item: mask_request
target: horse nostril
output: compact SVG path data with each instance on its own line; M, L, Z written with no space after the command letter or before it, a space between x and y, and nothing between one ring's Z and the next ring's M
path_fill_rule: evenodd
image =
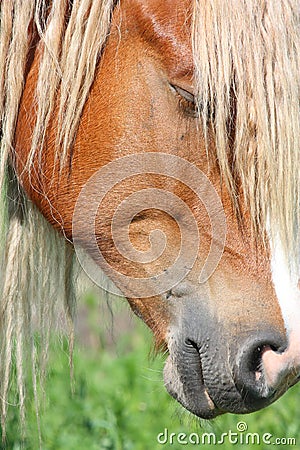
M254 347L253 353L249 355L249 359L248 360L246 355L246 363L248 363L248 369L250 374L253 373L256 381L260 380L260 379L262 375L263 366L262 361L262 356L265 350L271 350L277 353L279 349L273 345L267 344L263 344L265 345L260 345L255 348Z
M261 371L262 367L261 366L261 359L262 351L265 347L258 346L253 352L249 359L248 368L249 372L255 374L255 379L256 381L260 380L262 372Z
M238 353L235 377L236 385L244 399L249 405L253 404L253 406L264 401L273 394L273 391L267 386L264 375L262 357L265 351L270 350L277 353L280 353L284 351L286 347L286 339L279 335L276 340L273 336L267 336L263 339L251 341L248 340L243 346Z

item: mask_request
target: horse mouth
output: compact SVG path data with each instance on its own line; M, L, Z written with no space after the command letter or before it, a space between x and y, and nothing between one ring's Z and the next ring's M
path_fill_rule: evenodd
M204 419L211 419L223 413L219 408L217 408L210 395L204 381L201 358L199 358L199 352L195 345L187 341L185 344L185 349L184 353L170 352L164 368L164 383L168 393L186 409L195 415Z
M185 389L184 385L178 377L177 381L174 376L174 373L170 376L171 369L172 365L170 364L168 358L164 370L164 380L165 386L169 394L183 406L187 410L196 416L205 419L212 419L223 413L216 407L209 394L203 382L201 385L201 377L199 377L197 388L193 390Z

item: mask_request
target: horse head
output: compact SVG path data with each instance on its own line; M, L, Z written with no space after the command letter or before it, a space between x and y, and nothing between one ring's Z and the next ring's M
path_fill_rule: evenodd
M14 165L21 185L49 222L69 240L82 248L96 266L102 268L128 300L132 308L154 332L158 345L168 350L164 374L166 389L186 408L200 417L211 418L224 412L245 413L259 409L271 403L299 379L300 356L298 271L287 262L293 239L288 228L298 228L299 212L293 212L299 202L298 155L295 112L299 107L293 77L297 74L295 57L295 9L280 2L233 2L228 9L224 2L200 1L120 0L111 13L109 32L93 67L93 50L83 36L80 43L83 49L74 67L70 67L72 51L76 50L76 26L64 35L69 47L63 51L58 67L48 73L44 55L51 43L51 12L47 37L32 51L16 129ZM58 76L61 69L63 79L48 99L40 80ZM76 99L69 98L76 87L80 70L93 79L84 98L85 84L79 81ZM35 130L47 115L48 123L32 152ZM44 101L51 114L38 117ZM69 119L71 131L64 129L64 117ZM285 57L289 70L278 67ZM87 10L88 26L92 26L91 10ZM129 202L128 198L138 192L143 195ZM64 163L59 159L64 148Z

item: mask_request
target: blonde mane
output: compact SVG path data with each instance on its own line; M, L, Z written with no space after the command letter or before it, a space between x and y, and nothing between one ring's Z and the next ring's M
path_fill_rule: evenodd
M63 163L68 150L73 144L80 119L109 30L112 10L115 2L111 0L56 0L5 0L0 3L1 34L0 47L0 116L2 131L0 161L0 233L1 294L0 313L0 394L2 426L4 430L12 371L16 368L17 400L24 418L25 387L26 371L24 362L29 351L32 368L34 389L36 393L36 348L34 333L37 328L42 330L43 360L47 355L47 343L56 305L64 303L71 323L74 306L73 279L73 254L71 246L50 227L23 193L9 162L9 155L13 152L15 127L23 88L30 43L28 29L36 29L40 40L39 49L40 66L36 92L37 117L28 164L29 168L36 153L43 150L46 130L56 101L58 89L60 94L56 144L59 158ZM192 35L198 103L204 131L213 126L220 169L238 212L239 189L243 191L250 213L255 233L264 235L268 217L273 238L279 237L291 262L298 261L299 255L300 193L299 160L300 118L299 106L300 40L298 0L234 0L227 2L220 0L194 0Z
M202 113L203 126L206 130L208 114L214 131L219 165L235 206L238 212L239 186L242 190L250 212L255 233L263 237L267 223L273 241L280 239L284 249L287 261L299 271L300 179L300 31L300 6L298 0L234 0L226 2L222 0L194 0L193 46L198 99Z

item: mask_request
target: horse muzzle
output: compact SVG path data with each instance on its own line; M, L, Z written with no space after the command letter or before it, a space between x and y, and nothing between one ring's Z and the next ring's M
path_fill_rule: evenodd
M287 359L280 356L287 354L287 340L285 334L262 323L258 323L254 333L253 328L241 330L239 335L230 333L230 329L217 321L213 313L205 306L206 302L201 302L201 309L198 300L193 293L185 302L184 295L176 299L177 306L181 310L179 314L174 315L176 321L169 328L167 339L169 354L164 371L164 380L167 391L188 410L201 418L210 419L227 412L234 413L249 413L265 407L282 395L289 387L297 382L299 378L293 369L287 370L282 374L281 381L275 384L270 382L268 367L263 367L266 356L270 351L276 360Z

